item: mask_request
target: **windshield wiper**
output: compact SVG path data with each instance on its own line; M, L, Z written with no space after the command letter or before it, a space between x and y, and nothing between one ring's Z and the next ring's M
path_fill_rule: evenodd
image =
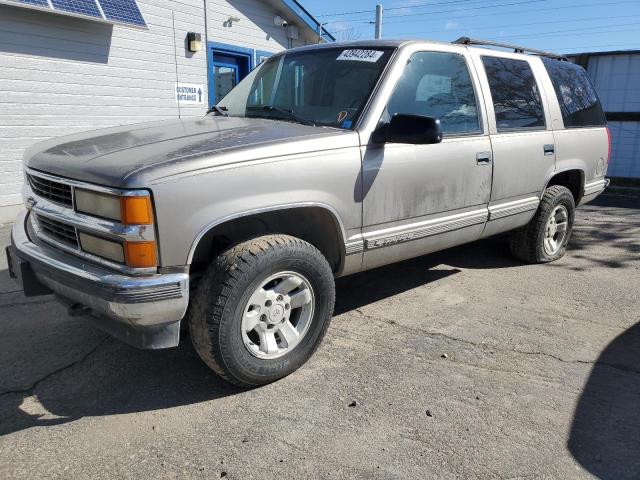
M267 112L274 112L279 113L284 115L288 118L298 123L311 126L318 126L315 122L297 115L290 109L286 109L269 105L261 105L263 106L248 107L248 109L260 109Z
M208 109L206 113L210 113L215 111L217 113L222 116L228 117L230 116L226 111L226 107L219 107L216 105L214 105Z

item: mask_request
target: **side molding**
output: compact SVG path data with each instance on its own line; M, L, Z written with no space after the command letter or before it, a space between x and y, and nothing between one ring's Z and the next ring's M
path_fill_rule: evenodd
M609 183L608 179L602 178L597 180L586 183L584 187L584 194L585 196L600 192L604 190Z
M364 245L366 250L369 250L386 247L400 243L411 241L479 224L485 223L489 216L488 210L485 208L464 213L416 223L383 231L372 232L365 235Z
M496 205L492 206L489 206L489 221L514 215L537 209L540 201L536 196L528 198Z

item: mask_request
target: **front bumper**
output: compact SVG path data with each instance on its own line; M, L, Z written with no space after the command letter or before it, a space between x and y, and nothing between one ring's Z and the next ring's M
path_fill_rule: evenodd
M54 293L65 303L73 307L71 311L88 314L100 328L115 337L138 348L155 349L177 346L179 341L180 323L187 309L189 298L189 277L187 273L158 274L146 276L129 276L111 271L51 247L37 240L32 241L29 234L28 212L22 212L17 219L11 232L11 247L7 248L11 275L22 285L26 295L31 296Z

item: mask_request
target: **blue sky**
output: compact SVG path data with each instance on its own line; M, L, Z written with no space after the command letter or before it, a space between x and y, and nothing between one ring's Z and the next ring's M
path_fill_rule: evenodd
M329 23L325 27L339 39L364 39L373 38L374 26L367 23L374 20L375 3L382 3L385 9L383 32L383 38L422 38L445 41L451 41L463 35L523 45L527 47L567 53L630 49L640 49L640 0L413 0L302 0L303 5L319 20Z

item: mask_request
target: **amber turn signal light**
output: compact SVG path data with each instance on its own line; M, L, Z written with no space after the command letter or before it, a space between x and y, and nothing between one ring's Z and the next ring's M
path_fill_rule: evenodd
M155 242L124 242L124 248L125 260L128 267L135 268L151 268L157 266L156 246Z
M121 221L123 224L134 225L148 225L153 222L152 209L150 197L146 196L126 196L121 198Z

